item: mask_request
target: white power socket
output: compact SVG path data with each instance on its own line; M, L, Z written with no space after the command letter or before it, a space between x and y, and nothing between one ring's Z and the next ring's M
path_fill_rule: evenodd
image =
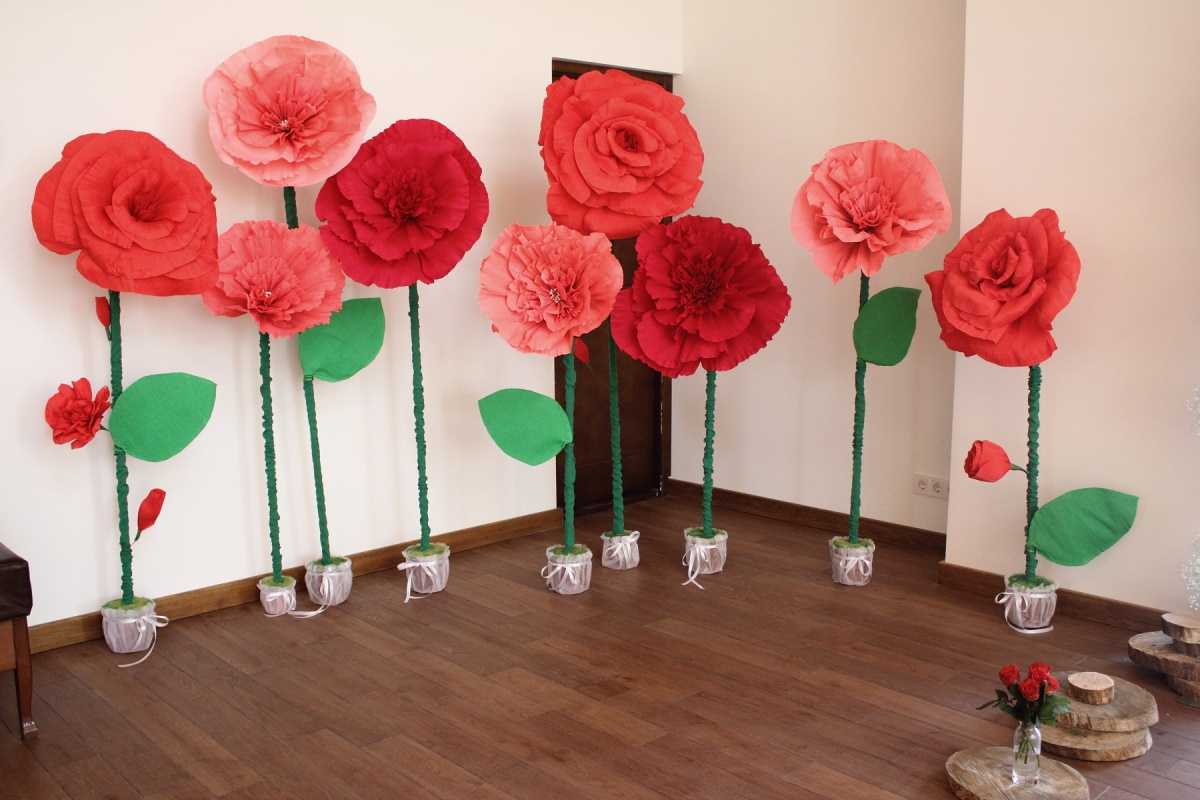
M931 497L944 500L948 499L949 483L947 478L931 476L918 473L914 475L913 493L918 495Z

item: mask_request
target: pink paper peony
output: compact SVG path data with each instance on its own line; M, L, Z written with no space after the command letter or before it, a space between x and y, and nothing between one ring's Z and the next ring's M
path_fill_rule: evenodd
M289 336L329 322L331 315L341 308L345 276L324 246L316 229L306 226L292 229L276 221L249 221L233 225L219 239L219 277L214 287L203 294L204 303L215 314L234 317L249 313L257 322L261 331L277 337Z
M303 186L318 183L345 166L352 159L376 110L374 98L362 89L357 69L345 55L328 44L298 36L274 36L243 49L222 63L204 83L203 96L209 112L209 134L221 160L237 168L256 182L272 186Z
M791 229L796 239L811 253L818 267L836 282L858 268L867 276L878 273L886 257L921 249L935 236L949 229L952 217L950 202L935 166L919 149L906 150L889 141L871 140L836 147L828 152L797 192L791 214Z
M495 330L512 346L520 351L556 356L570 352L573 340L597 328L609 315L623 282L623 270L611 250L611 241L599 232L587 235L554 223L540 226L509 225L503 232L482 264L479 303Z

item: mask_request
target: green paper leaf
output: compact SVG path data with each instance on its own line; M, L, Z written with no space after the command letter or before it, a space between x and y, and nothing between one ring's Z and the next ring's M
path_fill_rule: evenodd
M896 365L907 355L916 329L916 311L920 290L904 287L893 287L882 291L871 297L859 313L853 328L853 339L858 356L866 362L882 366Z
M115 444L129 455L147 461L163 461L179 453L203 430L211 415L215 400L216 386L212 381L186 373L165 373L145 376L126 388L114 405L109 420L109 428Z
M1036 513L1030 527L1029 539L1031 544L1051 562L1068 566L1079 566L1087 563L1106 550L1131 529L1137 510L1138 500L1136 496L1101 488L1086 488L1068 492L1043 505Z
M331 382L348 379L365 367L378 355L383 344L385 328L384 314L380 298L347 300L338 312L333 314L328 324L311 328L299 334L299 355L304 375Z
M478 404L481 416L489 434L502 451L511 457L530 465L538 465L554 457L574 438L565 412L555 399L542 394L522 389L503 389L481 399Z

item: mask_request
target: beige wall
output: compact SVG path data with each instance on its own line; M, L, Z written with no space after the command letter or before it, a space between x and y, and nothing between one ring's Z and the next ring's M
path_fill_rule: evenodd
M962 199L964 229L998 206L1023 215L1045 206L1056 208L1084 263L1076 297L1054 327L1059 350L1044 367L1041 450L1043 500L1080 486L1100 485L1138 494L1143 498L1134 530L1111 550L1083 568L1045 567L1044 573L1070 588L1163 608L1185 606L1180 567L1200 526L1194 521L1200 453L1185 404L1200 376L1200 277L1195 234L1200 211L1200 4L1185 0L1128 1L970 2L967 13ZM1024 483L1011 477L996 486L968 481L956 466L950 501L948 557L952 562L1000 573L1020 569ZM986 437L1001 443L1023 464L1025 372L958 357L955 387L952 460L957 465L972 440Z

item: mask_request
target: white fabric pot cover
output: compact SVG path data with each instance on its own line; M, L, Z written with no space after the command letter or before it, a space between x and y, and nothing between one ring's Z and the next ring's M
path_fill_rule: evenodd
M681 563L687 568L687 579L682 585L692 584L701 589L705 588L695 579L700 575L716 574L722 571L726 563L728 535L725 530L715 529L713 537L709 538L698 535L703 529L696 527L691 527L684 530L685 549Z
M1012 586L1005 580L1005 590L996 596L996 603L1004 606L1004 617L1009 626L1018 632L1032 634L1046 633L1053 630L1052 620L1056 609L1057 593L1057 584L1052 583L1042 586L1034 587Z
M266 576L257 583L260 595L260 602L267 616L273 617L286 615L296 610L296 598L295 579L285 575L286 586L276 586L268 584L271 576Z
M602 567L618 570L627 570L637 567L640 562L640 556L638 542L641 534L637 531L627 531L624 535L615 536L608 532L602 534Z
M433 594L444 590L447 584L450 572L450 548L446 545L440 545L438 551L432 554L422 554L419 545L413 545L403 551L405 561L397 566L399 570L407 572L407 582L405 604L416 596Z
M310 600L320 606L326 607L339 605L347 600L351 592L353 577L351 560L347 558L339 563L326 565L317 560L310 562L306 565L305 583Z
M101 607L103 635L108 646L112 652L120 654L147 651L156 643L157 629L167 624L167 618L155 614L155 602L149 601L144 605L131 609Z
M837 536L829 542L833 582L850 586L865 586L870 582L873 571L873 555L875 551L875 543L868 540L860 540L860 545L853 547L836 547L835 543Z
M590 585L593 555L589 548L581 553L566 555L558 554L554 552L558 545L546 548L547 565L542 569L541 574L549 590L564 595L573 595L587 591Z

